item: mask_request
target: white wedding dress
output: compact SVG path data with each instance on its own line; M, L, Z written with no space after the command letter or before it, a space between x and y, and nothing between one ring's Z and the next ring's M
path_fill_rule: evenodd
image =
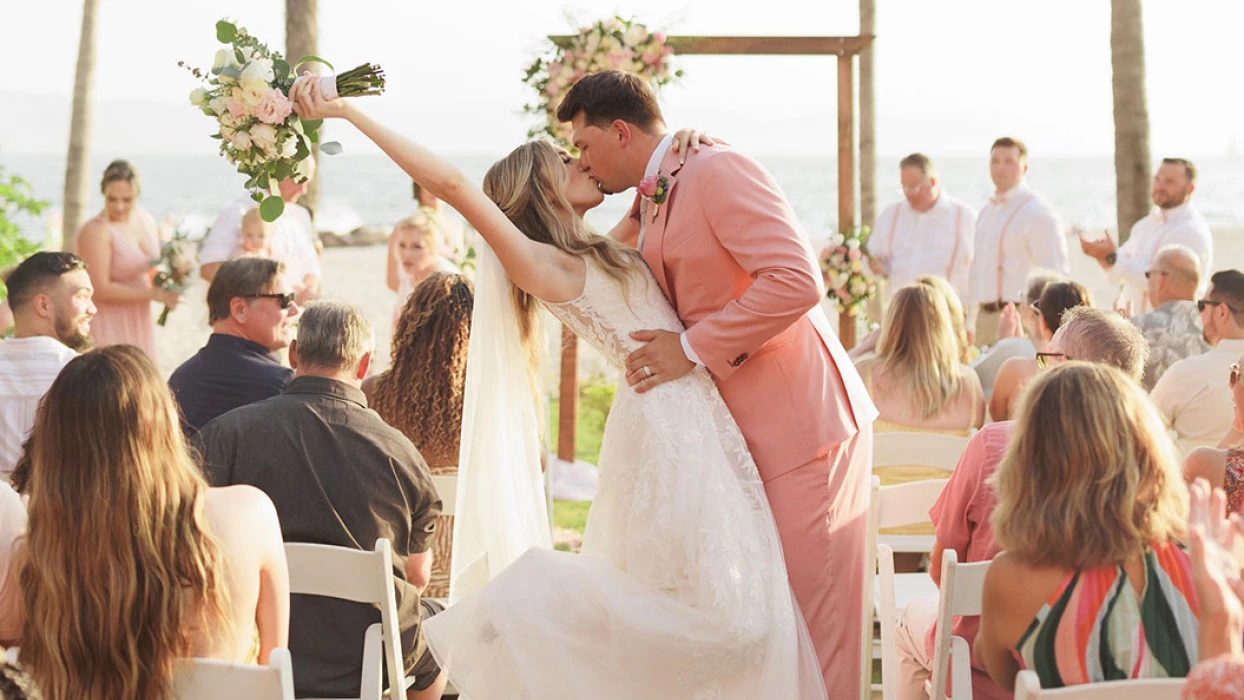
M599 482L580 554L530 548L481 588L423 624L432 651L464 698L554 700L758 699L791 700L825 698L822 675L789 584L777 530L755 465L743 437L706 369L701 368L640 396L620 381L605 429L600 455ZM683 330L677 316L645 266L625 288L588 259L585 288L578 300L545 306L618 368L638 345L628 334L641 329Z

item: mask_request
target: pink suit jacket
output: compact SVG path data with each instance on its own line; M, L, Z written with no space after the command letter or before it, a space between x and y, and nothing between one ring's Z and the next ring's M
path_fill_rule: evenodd
M871 423L878 415L865 387L819 304L825 293L821 273L807 238L775 180L762 166L726 146L718 145L690 155L683 166L672 151L665 155L659 173L667 179L667 197L653 215L651 202L643 211L648 220L641 253L686 327L688 343L717 380L721 394L743 432L763 479L767 481L825 455L856 433L859 425ZM639 218L641 209L638 196L631 215Z

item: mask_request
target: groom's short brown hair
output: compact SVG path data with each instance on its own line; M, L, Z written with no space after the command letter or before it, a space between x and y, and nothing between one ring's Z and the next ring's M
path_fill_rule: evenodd
M621 71L611 70L590 74L582 78L572 86L558 108L557 117L560 122L571 122L578 114L583 113L588 124L603 128L617 119L636 125L646 132L664 121L654 93L646 83L636 75Z

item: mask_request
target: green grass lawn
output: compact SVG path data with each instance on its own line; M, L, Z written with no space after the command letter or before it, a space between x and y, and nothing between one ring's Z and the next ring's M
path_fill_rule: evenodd
M616 391L616 384L597 381L583 383L580 387L579 407L576 424L576 459L596 464L598 460L605 422ZM554 501L554 527L575 531L582 535L591 503L585 502ZM551 444L556 445L557 439L559 401L555 398L550 401L549 423L552 429Z

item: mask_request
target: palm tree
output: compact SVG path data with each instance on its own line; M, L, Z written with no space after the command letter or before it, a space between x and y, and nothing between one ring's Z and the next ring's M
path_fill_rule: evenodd
M1149 140L1149 124L1145 86L1144 44L1141 0L1111 0L1111 41L1115 135L1115 152L1117 219L1119 243L1127 239L1131 225L1146 215L1150 207L1151 158Z
M301 58L317 54L318 34L318 0L286 0L285 26L286 30L286 57L291 63ZM317 174L308 184L308 191L299 201L314 214L318 197L318 168ZM298 71L307 70L318 72L318 64L311 63L297 68ZM318 160L319 153L317 145L312 145L312 156Z
M88 195L88 178L90 166L90 144L92 113L92 98L95 63L95 20L97 0L83 0L83 11L78 58L75 76L63 202L62 242L64 250L73 250L77 231L81 224Z

